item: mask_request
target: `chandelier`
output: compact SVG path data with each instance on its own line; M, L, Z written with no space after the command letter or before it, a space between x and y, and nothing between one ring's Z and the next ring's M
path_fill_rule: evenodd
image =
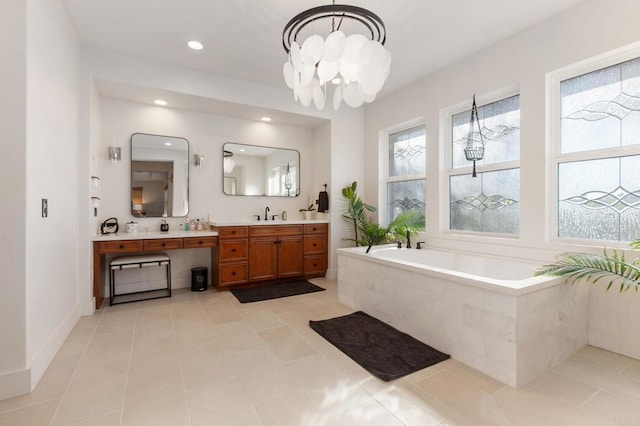
M293 89L294 99L306 107L313 103L320 111L324 108L328 93L332 92L334 110L338 109L342 100L351 107L360 107L363 103L374 101L389 74L391 59L390 53L384 46L386 39L386 31L383 21L375 14L363 8L347 5L336 5L334 0L332 5L320 6L302 12L289 21L284 29L282 39L283 46L288 56L283 68L284 79L289 88ZM298 38L303 32L311 34L300 44ZM303 31L306 27L310 31Z

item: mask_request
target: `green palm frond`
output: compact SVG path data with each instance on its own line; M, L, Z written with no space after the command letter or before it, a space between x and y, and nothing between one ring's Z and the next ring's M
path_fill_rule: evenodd
M343 203L343 210L344 212L342 216L346 226L349 231L354 237L352 238L345 238L343 240L355 242L356 246L366 244L361 237L363 224L368 220L367 216L367 212L375 212L376 209L362 200L357 193L357 182L354 181L351 185L343 188L341 192Z
M621 292L628 290L632 285L637 293L640 286L640 264L636 261L627 262L624 253L614 249L611 254L605 249L603 255L598 255L582 253L564 253L558 256L554 262L539 269L534 275L549 275L566 277L569 283L574 283L583 280L587 283L595 284L601 280L608 281L607 290L611 288L614 283L619 283Z

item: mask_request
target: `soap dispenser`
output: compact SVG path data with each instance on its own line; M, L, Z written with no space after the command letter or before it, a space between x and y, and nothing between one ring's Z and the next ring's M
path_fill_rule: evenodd
M166 220L167 219L163 219L161 224L160 227L160 231L163 232L168 232L169 230L169 225Z
M282 211L281 218L284 221L288 220L287 219L287 213L286 211Z

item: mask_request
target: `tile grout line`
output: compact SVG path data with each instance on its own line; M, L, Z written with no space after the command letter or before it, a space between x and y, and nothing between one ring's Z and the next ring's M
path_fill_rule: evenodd
M68 392L70 387L73 380L76 375L80 365L85 356L89 346L93 340L96 332L103 318L106 308L100 314L98 321L95 325L93 331L84 348L81 355L78 360L74 369L73 373L70 378L65 390L59 400L55 411L49 423L49 426L53 425L63 401ZM63 344L67 342L68 335L67 337Z
M184 397L185 401L185 405L187 410L187 414L189 425L194 425L191 417L191 411L188 398L187 393L183 372L182 362L182 358L180 354L175 325L174 320L174 315L173 310L169 306L169 311L170 315L173 334L176 339L176 350L178 358L178 364ZM198 305L205 315L204 309L200 300L196 297Z

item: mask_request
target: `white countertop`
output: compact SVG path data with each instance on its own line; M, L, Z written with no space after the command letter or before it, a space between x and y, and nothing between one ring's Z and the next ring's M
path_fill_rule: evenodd
M165 232L155 231L149 232L140 231L133 233L124 232L112 234L97 235L93 237L93 241L127 240L142 239L176 238L205 237L217 236L219 232L211 231L173 231Z
M254 226L277 225L289 225L310 224L329 223L329 220L324 220L320 219L316 220L258 220L252 220L224 221L216 221L210 222L212 226L222 227L225 226Z

